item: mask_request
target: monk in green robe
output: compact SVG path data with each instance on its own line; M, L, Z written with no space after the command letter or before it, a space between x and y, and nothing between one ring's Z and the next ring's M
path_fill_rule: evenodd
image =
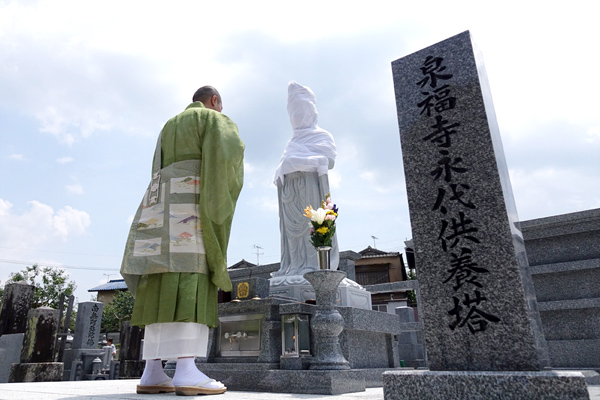
M223 108L220 94L212 86L203 86L194 94L192 103L181 113L170 119L162 129L155 151L151 181L132 224L121 269L122 274L135 298L131 324L146 327L143 355L147 365L136 391L141 394L149 394L174 391L181 395L217 394L227 391L224 385L209 378L197 369L194 358L206 356L209 328L217 326L217 290L231 291L226 259L230 230L236 203L243 184L243 159L244 145L240 138L235 123L221 112ZM161 359L177 359L177 366L172 380L163 372Z

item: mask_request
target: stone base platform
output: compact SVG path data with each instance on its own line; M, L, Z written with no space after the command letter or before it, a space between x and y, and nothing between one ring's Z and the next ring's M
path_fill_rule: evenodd
M362 392L369 387L382 387L382 374L390 369L381 368L348 370L289 370L267 369L263 363L251 364L227 363L209 364L198 364L199 369L212 378L220 381L227 386L228 390L239 391L314 394L321 394L334 395L347 393ZM173 371L165 370L168 375L172 375Z
M135 361L137 360L124 360L121 365L119 377L122 378L141 378L145 367L145 360Z
M44 363L26 363L12 364L9 378L9 382L42 382L61 381L63 377L64 364L56 362L48 362Z
M270 283L270 295L283 296L295 299L300 302L316 298L314 289L310 283L301 275L294 275L290 276L279 276L271 278ZM347 278L344 278L337 289L336 301L338 306L351 307L370 310L372 309L371 298L371 293L355 282Z
M509 400L516 399L541 400L561 399L578 400L590 400L585 378L580 372L532 371L427 371L390 371L383 374L384 400L418 399L443 400L483 399L490 400L496 399Z
M566 372L564 371L573 372L580 372L585 378L587 385L600 385L600 374L596 370L590 369L581 369L557 368L552 371L561 372Z
M209 350L206 359L199 361L208 364L237 363L242 364L257 363L272 364L277 367L271 369L284 369L288 367L297 368L289 365L289 360L280 365L282 350L281 316L288 314L303 314L314 315L317 306L297 302L293 299L270 296L266 299L242 301L238 303L219 303L219 320L236 316L241 318L246 315L262 315L260 349L257 354L237 356L223 355L219 347L219 337L222 343L226 341L220 329L211 330ZM339 337L343 355L350 364L351 369L376 369L389 370L399 366L395 336L400 330L400 322L396 315L369 310L347 307L337 307L344 320L344 329ZM312 342L310 354L314 354L314 346ZM204 368L204 364L200 365L200 369Z

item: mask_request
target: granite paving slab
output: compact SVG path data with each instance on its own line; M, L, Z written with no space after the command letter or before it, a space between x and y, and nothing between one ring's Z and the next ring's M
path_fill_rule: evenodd
M135 388L139 383L139 379L125 379L113 381L40 382L32 383L10 383L0 384L0 400L26 400L40 398L46 400L79 400L132 399L173 400L177 397L172 394L141 395L135 394ZM280 393L234 391L230 390L215 398L219 400L278 400L293 399L364 400L383 400L383 388L368 388L363 392L335 395L296 394ZM600 400L600 384L598 385L588 385L588 392L591 400Z
M136 387L139 383L139 379L113 380L114 381L86 381L31 383L14 383L0 384L0 399L5 400L41 399L48 400L93 400L116 399L124 400L132 399L173 400L177 397L173 394L140 395L135 393ZM356 393L350 393L339 395L305 394L235 391L229 390L222 395L214 396L219 400L269 400L302 399L322 399L337 400L341 399L352 400L383 400L383 388L369 388L364 391Z

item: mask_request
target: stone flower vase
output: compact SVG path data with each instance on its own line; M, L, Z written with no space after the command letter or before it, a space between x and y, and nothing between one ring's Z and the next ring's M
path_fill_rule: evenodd
M325 269L309 272L304 274L304 278L309 281L315 290L317 305L317 309L311 320L310 324L314 341L315 352L312 363L309 368L312 370L345 370L350 369L348 361L344 358L339 341L339 335L343 331L344 323L343 316L335 309L337 289L340 283L346 276L346 272L326 269Z

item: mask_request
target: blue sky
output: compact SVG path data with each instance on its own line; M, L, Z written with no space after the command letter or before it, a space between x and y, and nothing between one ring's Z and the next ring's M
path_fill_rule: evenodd
M390 62L468 29L483 52L519 215L524 220L600 207L600 114L597 110L600 84L593 73L600 60L597 46L600 30L592 12L593 1L550 2L505 2L483 6L481 2L425 2L373 1L354 8L347 2L304 2L296 7L287 2L220 2L211 5L189 0L153 7L150 2L0 1L0 282L32 263L64 267L78 285L78 301L90 300L87 289L117 277L129 224L148 182L155 141L164 122L187 106L195 89L209 83L221 90L225 113L235 121L246 144L246 177L234 222L228 257L230 266L242 259L257 262L255 245L261 247L260 264L277 262L280 256L276 190L271 180L291 131L286 110L287 84L291 79L311 87L316 94L321 126L334 134L339 154L330 176L333 200L341 207L337 233L341 250L360 250L376 241L378 249L403 252L403 241L411 237Z

